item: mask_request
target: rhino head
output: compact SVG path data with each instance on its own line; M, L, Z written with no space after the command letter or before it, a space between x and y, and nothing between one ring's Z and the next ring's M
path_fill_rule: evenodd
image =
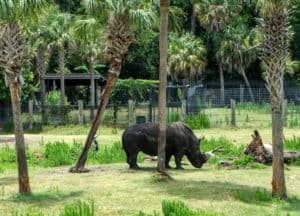
M194 139L191 145L191 147L186 153L186 155L188 159L194 167L199 168L201 168L205 162L209 159L210 156L206 154L201 152L200 148L201 142L204 138L203 136L202 138L200 138Z

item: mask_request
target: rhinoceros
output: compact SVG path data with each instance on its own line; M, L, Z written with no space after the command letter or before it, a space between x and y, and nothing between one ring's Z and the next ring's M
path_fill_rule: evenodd
M200 145L201 139L197 138L190 127L185 124L181 122L177 122L171 124L167 126L166 131L166 161L165 159L166 168L171 168L169 164L172 154L175 157L176 169L183 169L181 165L181 161L184 155L186 155L188 159L194 167L201 168L204 163L209 159L209 155L200 152ZM127 163L129 164L129 168L134 169L138 169L137 160L137 154L141 151L148 155L155 156L157 155L158 147L158 143L159 129L158 124L148 123L142 123L144 124L139 124L128 127L124 132L122 136L122 145L127 157Z

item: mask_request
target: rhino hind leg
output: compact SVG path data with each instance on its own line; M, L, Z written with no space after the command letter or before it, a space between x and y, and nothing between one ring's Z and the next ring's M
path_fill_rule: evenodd
M136 152L134 153L129 155L129 157L127 157L127 163L129 164L129 168L132 169L139 169L139 166L137 164L137 156L138 152Z
M169 164L170 160L172 155L168 155L167 153L165 161L165 167L168 169L172 169L172 168Z

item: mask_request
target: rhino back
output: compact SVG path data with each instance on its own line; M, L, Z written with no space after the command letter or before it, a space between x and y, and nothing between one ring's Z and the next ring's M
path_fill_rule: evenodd
M157 155L158 135L158 125L150 123L145 123L143 124L139 124L131 126L123 133L122 140L123 148L132 149L136 147L141 151L147 154L152 155Z

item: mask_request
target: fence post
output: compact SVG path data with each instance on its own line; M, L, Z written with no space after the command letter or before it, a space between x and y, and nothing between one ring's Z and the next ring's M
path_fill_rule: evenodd
M83 100L78 100L78 109L79 113L78 111L78 116L79 124L82 125L83 125Z
M236 101L232 99L230 100L231 104L231 125L232 127L236 127Z
M148 109L149 107L148 113L149 111L148 115L149 113L148 118L149 122L154 122L152 120L153 116L152 111L153 113L152 108L152 100L149 101Z
M244 101L244 86L242 83L240 86L240 103L243 103Z
M33 101L31 98L28 103L29 118L29 129L32 130L33 128Z
M133 100L128 100L128 124L129 126L134 124L134 104Z
M284 126L287 126L288 110L288 100L286 99L284 99L282 106L282 118Z
M186 116L186 100L182 100L181 103L181 107L180 120L183 121L185 120Z

